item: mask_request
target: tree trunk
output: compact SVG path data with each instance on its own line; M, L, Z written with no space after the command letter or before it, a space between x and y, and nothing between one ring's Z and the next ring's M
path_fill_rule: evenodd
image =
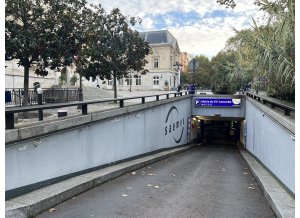
M28 104L28 97L29 81L29 66L24 66L24 88L23 101L22 106L27 106Z
M79 82L80 86L79 84L79 91L78 89L79 93L78 92L79 96L78 95L79 99L77 100L82 101L83 101L83 97L82 84L82 75L83 74L79 73L80 80L79 78L80 81ZM78 109L82 109L82 105L78 105L77 108Z
M83 97L82 86L82 77L81 73L79 74L80 80L79 93L79 101L83 101Z
M117 84L116 77L117 79L116 74L116 73L114 70L113 75L114 79L113 77L114 85L113 83L114 89L114 98L117 98L117 86L116 82Z

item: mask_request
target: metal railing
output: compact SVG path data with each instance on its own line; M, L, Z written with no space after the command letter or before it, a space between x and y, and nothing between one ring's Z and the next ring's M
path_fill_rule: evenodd
M270 104L271 106L271 108L278 108L284 111L284 115L289 116L290 116L291 111L295 111L295 105L291 103L283 101L276 99L261 95L251 92L246 92L246 94L247 96L252 98L263 103L264 104Z
M73 101L78 101L79 99L79 91L78 89L58 88L46 88L44 89L43 90L43 102L48 103L59 103ZM23 99L24 90L23 88L20 88L16 89L5 89L5 105L8 106L22 106L23 104L22 97ZM33 89L32 88L28 90L28 101L29 105L36 105L38 104L37 99L37 92Z
M160 96L166 96L166 99L169 99L173 94L173 97L182 96L183 94L188 95L187 91L183 92L175 92L163 94L156 95L138 96L129 97L121 98L116 98L104 99L92 100L80 101L64 103L47 104L41 105L35 105L19 107L6 107L5 110L5 124L6 129L14 129L14 114L16 113L34 111L38 111L40 115L39 120L43 120L43 110L48 109L52 109L66 107L76 106L80 106L82 115L86 115L88 112L88 105L93 104L102 103L115 102L119 102L119 107L122 108L124 107L124 101L127 100L137 99L141 99L141 104L145 104L145 99L151 97L155 97L156 101L160 101Z

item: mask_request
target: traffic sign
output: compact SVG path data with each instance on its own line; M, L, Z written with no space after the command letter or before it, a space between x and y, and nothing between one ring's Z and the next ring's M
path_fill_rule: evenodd
M190 70L193 70L198 68L199 66L199 61L193 58L189 63L188 65Z

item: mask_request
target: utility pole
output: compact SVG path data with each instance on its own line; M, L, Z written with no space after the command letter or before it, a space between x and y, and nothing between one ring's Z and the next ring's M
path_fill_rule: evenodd
M190 94L195 94L195 88L196 90L195 83L195 68L196 70L199 66L199 61L194 58L189 62L189 67L191 71L192 69L192 86L190 86Z
M174 67L177 66L178 76L178 86L180 83L180 75L181 71L180 67L184 66L178 62L175 62L173 65ZM175 85L175 80L174 82L174 87Z
M192 72L193 73L192 76L192 84L195 85L195 71L196 67L195 69L196 63L196 59L193 59Z

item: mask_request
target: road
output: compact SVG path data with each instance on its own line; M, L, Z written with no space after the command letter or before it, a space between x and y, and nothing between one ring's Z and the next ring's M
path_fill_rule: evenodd
M186 152L174 156L118 178L80 195L55 207L54 212L47 211L37 217L43 218L50 217L82 218L89 217L118 217L173 218L186 218L184 217L202 218L235 218L246 217L248 218L275 217L270 207L253 177L249 171L245 162L234 145L224 144L221 143L198 146Z

